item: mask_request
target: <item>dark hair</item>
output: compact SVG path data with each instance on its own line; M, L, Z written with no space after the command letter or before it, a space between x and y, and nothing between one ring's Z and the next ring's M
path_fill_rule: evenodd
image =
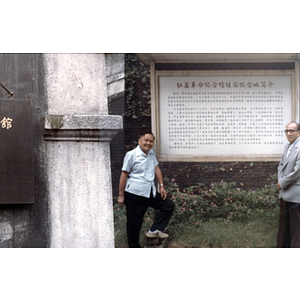
M140 135L140 138L146 135L147 134L151 134L154 138L155 140L155 137L153 133L149 131L150 132L145 132Z
M294 121L293 121L288 124L296 124L297 126L297 130L300 131L300 124Z

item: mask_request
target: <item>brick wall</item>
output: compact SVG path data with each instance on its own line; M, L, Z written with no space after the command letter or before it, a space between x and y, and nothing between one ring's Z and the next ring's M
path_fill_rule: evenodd
M264 187L268 178L277 172L278 162L253 162L255 163L247 162L203 162L199 163L183 162L171 162L165 163L159 163L164 177L175 179L181 189L201 183L207 186L214 182L218 182L222 181L227 182L236 182L237 186L243 189L255 189Z

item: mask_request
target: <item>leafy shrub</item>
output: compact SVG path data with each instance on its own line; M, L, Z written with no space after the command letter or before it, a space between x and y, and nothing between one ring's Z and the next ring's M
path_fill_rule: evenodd
M173 178L171 181L167 180L168 193L171 199L177 204L172 219L172 223L187 222L191 223L192 221L196 225L204 221L221 218L231 220L246 221L252 216L251 211L258 209L271 209L275 207L278 202L278 191L276 187L277 176L273 175L267 182L267 184L264 189L246 191L236 187L236 182L225 183L227 182L212 183L206 188L200 184L197 186L192 186L184 190L180 191L176 183Z
M196 229L201 227L201 223L211 220L226 222L234 222L232 221L246 222L254 218L275 208L278 203L278 191L276 185L277 179L277 175L272 175L263 189L253 190L246 191L236 187L236 182L225 182L211 183L209 187L205 187L201 184L180 190L174 179L164 179L168 196L175 204L175 209L168 226L168 229L171 234L180 234L180 229L187 227ZM126 227L124 223L127 216L122 212L127 209L120 209L115 205L115 228ZM149 229L155 217L155 211L150 207L145 214L145 224Z

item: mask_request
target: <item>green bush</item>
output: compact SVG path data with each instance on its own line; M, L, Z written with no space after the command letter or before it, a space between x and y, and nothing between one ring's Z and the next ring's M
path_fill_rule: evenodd
M176 206L173 216L171 220L172 224L185 223L183 222L193 223L197 225L202 222L211 219L218 219L218 218L230 220L246 221L252 217L253 210L260 209L271 209L275 207L278 202L278 191L276 187L277 177L278 176L272 175L263 189L246 191L236 187L236 183L232 182L228 183L224 182L215 183L211 183L209 187L204 187L203 185L193 186L180 191L174 179L169 180L165 179L169 197L175 202Z
M232 182L225 182L211 183L209 187L205 187L201 184L180 190L174 179L164 179L165 184L168 196L175 204L175 209L168 226L168 230L171 236L179 236L181 231L186 228L198 230L204 222L213 220L215 222L229 223L238 221L244 223L273 211L278 203L278 191L276 185L277 179L277 175L272 175L263 189L253 190L244 190L236 187L236 183ZM115 206L115 229L117 235L121 233L120 228L126 228L126 209ZM154 220L155 212L153 209L149 208L145 215L144 224L148 229ZM122 236L127 235L123 231Z

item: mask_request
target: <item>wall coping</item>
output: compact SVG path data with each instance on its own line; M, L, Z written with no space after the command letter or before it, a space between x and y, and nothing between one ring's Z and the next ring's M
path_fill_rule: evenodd
M148 65L152 62L159 63L215 63L222 62L220 63L239 62L285 62L289 61L292 62L296 61L300 59L300 53L137 53L137 55L142 62Z
M120 131L123 130L123 121L122 116L114 115L46 115L44 119L44 140L49 141L81 141L104 142L110 142L113 137Z

